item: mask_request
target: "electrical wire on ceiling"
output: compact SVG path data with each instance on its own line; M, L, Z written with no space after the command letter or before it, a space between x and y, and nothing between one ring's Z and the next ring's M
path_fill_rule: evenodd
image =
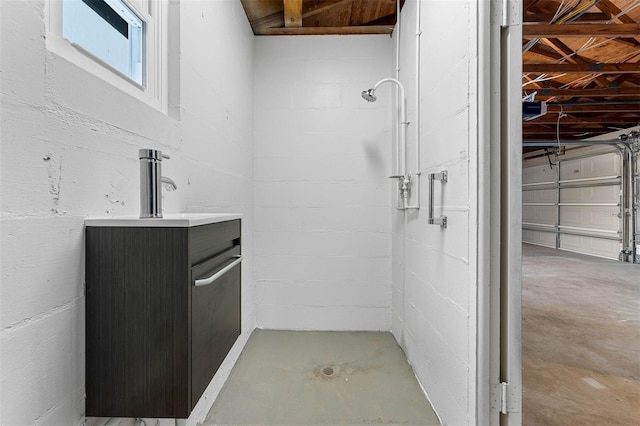
M557 10L552 20L553 23L571 22L580 17L596 4L600 0L591 0L587 2L579 3L569 3L565 6L563 0ZM616 39L618 37L610 37L595 44L597 38L591 37L579 48L573 52L558 59L557 63L562 63L572 57L594 48L599 47ZM586 76L582 76L577 79L565 84L560 88L572 88L583 87L604 74L598 73L593 73ZM636 0L624 8L612 18L607 21L607 24L611 24L617 19L640 5L640 0ZM621 63L627 62L640 54L640 51L636 51L619 61ZM537 79L524 83L523 87L532 83L546 81L546 75L542 74L542 79Z
M562 0L552 19L550 20L549 24L559 24L571 22L579 18L600 1L600 0L577 0L570 1L565 6L565 1ZM527 42L523 47L523 53L527 52L536 44L540 41L540 38L535 38Z
M617 14L610 19L607 23L610 24L617 19L624 15L625 15L632 10L640 6L640 0L634 0L633 2L623 9Z
M544 73L533 79L531 79L527 82L523 83L522 87L528 86L526 85L542 82L552 80L566 76L568 74L564 73L548 77L547 78L547 74L544 74ZM524 76L528 78L528 74Z
M595 37L591 37L579 48L574 52L563 57L559 61L560 63L571 57L579 54L590 49L596 48L616 39L617 37L610 37L598 43L594 44L597 38ZM628 5L618 13L606 22L606 24L612 24L617 19L622 16L627 14L630 11L640 6L640 0L636 0ZM586 10L577 16L570 19L567 23L573 21L586 12ZM626 59L620 62L624 62L628 59ZM637 55L637 51L634 55ZM593 4L597 3L597 1Z

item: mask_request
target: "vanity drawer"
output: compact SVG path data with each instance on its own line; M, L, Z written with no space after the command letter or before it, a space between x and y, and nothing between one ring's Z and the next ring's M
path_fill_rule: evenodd
M189 229L189 254L191 265L195 265L202 262L227 250L232 247L240 244L241 229L240 220L233 220L223 222L193 227Z

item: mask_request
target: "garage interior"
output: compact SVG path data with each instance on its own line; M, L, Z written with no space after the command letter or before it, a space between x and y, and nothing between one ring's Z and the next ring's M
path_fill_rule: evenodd
M523 241L522 314L523 424L567 425L590 424L637 424L640 420L640 269L638 265L638 166L640 107L640 31L640 1L580 1L570 2L529 0L524 2L523 49Z

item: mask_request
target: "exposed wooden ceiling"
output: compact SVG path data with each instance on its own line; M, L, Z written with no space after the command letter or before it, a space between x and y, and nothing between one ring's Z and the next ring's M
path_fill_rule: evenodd
M334 34L391 34L396 23L396 0L241 0L243 6L255 35L311 35Z
M523 24L523 97L533 96L535 100L547 102L547 114L539 118L523 122L523 140L577 140L599 135L640 124L640 0L524 0ZM241 0L254 34L259 35L377 34L391 34L396 21L396 0Z
M523 97L535 93L535 100L547 102L547 114L539 118L523 122L523 140L577 140L600 135L640 124L640 0L524 0L523 48Z

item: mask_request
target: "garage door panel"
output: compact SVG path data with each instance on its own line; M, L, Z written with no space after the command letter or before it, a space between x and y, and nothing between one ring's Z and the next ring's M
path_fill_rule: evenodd
M567 180L589 178L609 176L614 176L619 174L620 166L620 156L615 153L610 153L601 155L571 160L562 161L560 169L560 180Z
M618 152L590 153L586 150L572 150L568 155L558 158L558 166L551 167L539 158L523 164L523 241L534 244L558 248L617 260L621 249L620 234L622 230L622 222L620 216L621 188L621 158ZM575 158L580 155L592 155L579 158Z
M618 217L618 207L595 207L573 206L562 206L560 217L560 226L570 226L579 228L600 229L607 231L618 231L620 226L620 220Z
M534 166L523 168L523 184L532 183L537 183L555 181L557 177L556 169L552 169L547 165L537 165L539 166Z
M533 190L523 191L523 202L527 203L536 202L557 202L557 193L556 189L548 189L546 190Z
M561 198L562 202L576 202L618 203L620 198L620 185L612 185L610 186L598 186L574 188L565 188L561 189Z
M572 235L560 235L560 248L571 251L617 260L620 249L620 245L619 241L604 239Z
M555 206L523 206L523 215L522 220L526 223L536 223L556 225L557 221L557 212Z
M522 236L523 242L533 244L540 245L548 247L555 248L556 244L556 240L555 233L551 232L545 232L528 230L524 230Z

